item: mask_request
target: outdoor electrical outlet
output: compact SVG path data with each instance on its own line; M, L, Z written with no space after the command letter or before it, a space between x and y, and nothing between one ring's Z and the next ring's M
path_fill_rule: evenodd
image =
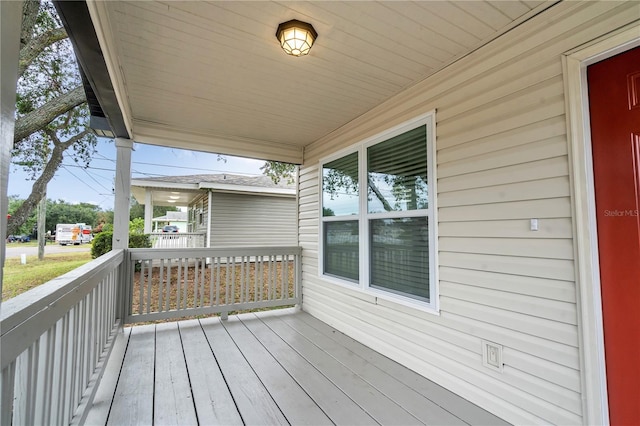
M490 342L486 341L482 341L483 365L494 370L501 372L503 371L503 360L502 353L503 349L502 345L500 345Z

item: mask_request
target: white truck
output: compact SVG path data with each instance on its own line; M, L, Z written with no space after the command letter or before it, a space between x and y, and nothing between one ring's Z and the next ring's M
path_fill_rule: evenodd
M56 224L56 231L55 242L63 246L70 244L79 245L83 243L90 243L93 238L91 226L83 223L76 224Z

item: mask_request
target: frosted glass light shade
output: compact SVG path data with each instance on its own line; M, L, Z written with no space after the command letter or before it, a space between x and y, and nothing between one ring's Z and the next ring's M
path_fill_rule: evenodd
M296 56L303 56L308 54L318 35L312 25L307 23L296 20L290 20L279 25L276 33L276 37L284 51L289 55Z

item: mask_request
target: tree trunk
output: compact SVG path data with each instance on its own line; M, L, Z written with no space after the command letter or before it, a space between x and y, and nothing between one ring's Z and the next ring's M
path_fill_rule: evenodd
M38 247L38 259L42 261L44 259L46 240L46 206L47 202L46 197L46 189L39 204L38 211L37 233Z
M41 107L26 115L18 118L15 123L14 138L14 147L18 142L43 128L57 117L86 102L86 98L83 86L79 86L74 89L48 102Z
M7 235L15 234L17 230L29 217L31 213L45 195L47 186L62 162L64 150L69 146L65 144L55 144L50 160L48 161L42 174L34 183L30 195L14 213L8 221L7 228Z

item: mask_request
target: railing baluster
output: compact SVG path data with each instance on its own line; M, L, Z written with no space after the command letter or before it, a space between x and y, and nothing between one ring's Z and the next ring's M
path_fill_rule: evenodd
M35 412L37 385L39 349L41 340L37 339L17 360L16 369L16 373L20 380L16 383L14 410L14 424L22 425L23 424L29 425L35 423Z
M65 423L65 409L64 398L66 386L67 366L67 352L68 330L68 318L66 314L62 319L60 343L59 362L60 379L58 384L59 386L57 392L60 398L57 408L56 423L61 424Z
M235 255L232 259L231 280L231 284L232 288L231 293L231 304L237 303L236 302L236 259Z
M146 290L146 313L149 313L151 310L151 300L152 286L153 266L153 262L154 261L150 260L148 266L148 278L146 282L147 283Z
M283 277L282 282L283 286L282 291L281 298L284 299L289 297L289 255L283 253L282 260L282 275Z
M211 307L215 305L214 296L214 262L213 258L209 258L208 270L209 274L209 306L212 306Z
M183 297L184 309L188 309L188 289L189 285L188 280L188 258L181 258L181 262L183 271Z
M167 292L165 306L165 311L169 311L170 309L170 302L172 291L171 282L172 270L171 259L168 259L167 264L167 272L166 276L167 284Z
M139 289L138 308L139 314L143 314L144 294L143 292L146 284L145 274L146 272L146 265L147 261L140 261L139 285ZM135 262L134 265L135 267Z
M216 290L216 306L220 306L222 304L220 298L221 273L220 259L219 257L216 257L211 260L215 262L216 276L215 282Z
M45 335L46 342L44 371L43 390L42 398L43 400L43 406L40 420L40 424L46 425L51 423L51 410L52 406L51 402L53 398L53 388L54 360L56 340L55 338L56 334L55 325L47 331Z
M70 333L72 341L71 344L72 348L71 353L71 370L70 387L69 410L72 412L79 402L81 395L78 394L78 389L82 389L79 380L77 366L79 356L78 352L79 352L78 342L80 334L79 331L78 304L76 304L70 312L72 313L72 332Z
M263 256L259 256L259 266L257 274L258 274L259 280L259 296L258 300L261 301L263 300L264 284L264 260Z
M10 425L13 413L15 384L16 370L16 361L14 360L2 369L0 385L0 425Z
M244 292L245 290L244 286L245 282L245 256L241 256L240 261L240 266L239 277L240 275L239 281L240 279L239 288L239 297L237 303L241 303L245 301L245 296Z
M196 258L196 262L201 264L200 265L200 307L204 307L205 305L205 281L206 263L206 259L204 258Z
M165 289L164 278L164 265L165 259L160 259L159 273L158 292L157 307L157 311L160 312L163 310L163 294Z

